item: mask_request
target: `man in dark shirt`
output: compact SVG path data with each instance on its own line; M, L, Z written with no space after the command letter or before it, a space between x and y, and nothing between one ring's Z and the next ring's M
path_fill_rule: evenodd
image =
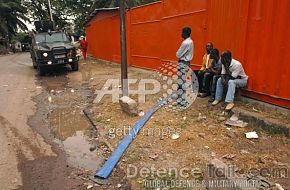
M212 75L210 71L212 63L212 59L210 59L210 52L212 51L213 47L213 43L209 42L206 45L206 52L204 56L203 57L203 61L202 66L198 72L196 73L198 77L199 87L199 92L198 96L201 97L205 97L209 95L210 95L210 83L212 79Z
M209 100L209 102L213 102L215 98L216 85L217 81L220 77L221 71L222 66L221 63L219 56L219 50L217 49L213 49L210 54L210 58L212 61L211 69L210 70L212 74L212 78L210 86L210 92L211 96Z

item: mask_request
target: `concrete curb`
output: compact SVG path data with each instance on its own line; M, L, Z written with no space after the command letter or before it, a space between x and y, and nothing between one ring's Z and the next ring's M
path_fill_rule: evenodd
M239 116L240 119L249 123L254 123L255 125L260 127L265 131L271 134L281 134L289 138L290 138L290 127L286 124L276 119L269 118L265 118L265 117L258 113L256 113L250 112L241 108L235 108L235 112L237 112Z

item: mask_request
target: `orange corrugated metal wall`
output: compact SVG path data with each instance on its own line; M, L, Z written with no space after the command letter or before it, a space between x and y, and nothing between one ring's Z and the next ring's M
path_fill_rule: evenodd
M86 37L89 44L88 49L88 53L96 57L101 59L119 63L120 61L120 54L119 21L119 17L118 13L114 12L105 12L101 14L103 15L99 15L92 20L86 28Z
M287 53L290 47L290 12L288 11L290 7L290 1L286 0L209 0L163 0L163 1L144 6L133 8L127 12L127 33L128 61L131 66L153 69L157 69L163 61L171 61L175 60L175 53L182 40L180 34L182 27L189 26L192 28L192 36L195 46L195 54L192 63L192 68L197 69L200 67L205 47L206 41L212 41L221 52L227 49L232 51L234 57L242 62L249 77L249 83L245 95L268 102L285 107L290 108L290 90L288 83L290 80L290 69L286 66L287 58ZM90 21L86 29L87 37L89 44L88 52L95 57L110 61L119 63L120 59L119 20L118 11L105 11L97 14L94 19Z

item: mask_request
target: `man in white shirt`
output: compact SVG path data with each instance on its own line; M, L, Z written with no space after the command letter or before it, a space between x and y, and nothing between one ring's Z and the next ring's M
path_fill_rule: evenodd
M177 104L181 105L182 106L186 106L187 103L182 96L185 92L186 89L183 89L186 81L186 76L190 66L190 62L193 58L194 52L194 45L192 39L190 38L191 32L191 28L187 27L184 27L182 30L182 38L184 39L180 47L176 53L176 57L178 58L178 73L177 71L178 77L178 86L177 93L178 97L177 100Z
M181 63L189 64L189 62L193 59L194 51L194 47L192 39L190 38L191 32L191 28L187 27L186 27L182 29L182 37L184 40L181 45L177 52L176 53L176 57L178 58L178 62Z
M222 99L223 91L224 87L226 89L227 87L227 92L225 102L227 103L226 110L231 110L234 106L234 99L236 87L239 88L245 87L247 84L248 77L245 72L241 63L237 60L233 59L230 51L226 51L221 55L222 69L221 73L221 77L217 82L215 100L212 104L214 106L218 104Z

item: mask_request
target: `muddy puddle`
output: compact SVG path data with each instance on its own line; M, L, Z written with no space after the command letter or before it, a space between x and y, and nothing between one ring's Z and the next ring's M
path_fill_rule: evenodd
M83 168L89 170L94 171L98 168L100 168L101 161L105 159L104 158L102 154L99 153L101 152L96 150L90 151L90 148L94 147L94 145L92 145L88 142L88 138L85 134L84 131L77 131L73 136L69 137L65 140L63 141L63 145L66 152L68 156L67 162L71 165L79 168Z
M51 124L51 128L56 137L63 141L64 141L68 138L73 136L79 131L83 131L89 129L90 126L84 117L82 113L82 110L76 110L78 109L71 110L68 108L59 108L55 105L54 104L54 108L51 112L50 117Z
M41 79L41 85L45 94L47 95L47 102L49 110L48 118L50 129L55 138L55 142L65 151L68 165L77 168L82 168L88 170L94 171L99 168L104 159L100 151L96 148L94 139L91 134L91 126L86 117L84 116L83 111L89 104L92 93L90 89L85 85L70 85L68 82L68 78L64 75L57 75L53 76L46 76Z

